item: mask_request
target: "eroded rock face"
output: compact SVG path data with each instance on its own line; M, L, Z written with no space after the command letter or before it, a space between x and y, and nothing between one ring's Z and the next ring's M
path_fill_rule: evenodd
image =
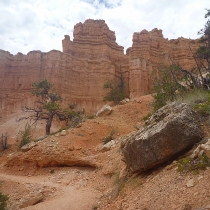
M177 154L193 145L194 143L199 141L201 137L201 130L198 123L194 112L190 105L182 103L182 104L173 103L162 108L149 118L147 122L147 126L141 130L131 135L126 137L122 142L122 149L123 153L128 169L134 172L141 172L150 169L158 164L162 163L168 160Z
M17 153L9 157L5 165L5 166L10 167L20 167L18 168L25 167L39 167L44 168L42 167L61 166L81 166L98 167L97 162L95 156L90 153L87 154L87 151L84 155L82 148L74 148L72 149L73 146L69 147L69 145L63 145L56 137L54 138L49 136L49 137L37 143L36 142L36 146L25 152Z
M33 100L30 92L32 83L45 79L54 84L56 88L62 95L64 99L62 103L66 104L77 103L79 109L85 108L86 112L95 112L104 105L103 98L107 92L103 88L104 83L110 80L115 80L119 79L121 72L128 89L129 97L133 98L150 93L152 86L152 78L151 80L152 71L161 63L169 64L169 57L180 64L186 69L190 70L195 64L189 49L189 42L193 51L198 47L198 41L181 38L172 40L168 40L163 37L162 30L154 29L149 32L145 30L139 33L134 33L132 47L128 48L125 56L123 47L117 44L116 39L115 32L110 30L104 20L93 20L89 19L82 23L76 24L74 28L74 35L73 42L67 34L62 42L63 52L55 50L45 53L38 51L33 51L25 55L21 53L14 55L0 49L0 109L3 110L0 114L1 117L8 113L14 112L21 109L24 105L30 105Z

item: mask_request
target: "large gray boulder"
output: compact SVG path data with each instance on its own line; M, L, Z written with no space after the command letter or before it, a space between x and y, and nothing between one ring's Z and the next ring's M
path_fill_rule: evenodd
M147 126L141 130L134 133L125 137L122 142L121 145L125 161L128 169L134 172L141 172L150 169L158 164L162 163L172 158L177 154L193 145L194 143L199 141L202 135L201 130L194 111L190 105L183 103L179 104L177 103L173 103L158 110L155 114L151 116L147 122Z

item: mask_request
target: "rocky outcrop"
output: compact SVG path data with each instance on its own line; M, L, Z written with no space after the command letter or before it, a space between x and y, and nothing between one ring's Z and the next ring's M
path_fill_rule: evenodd
M95 158L93 154L85 152L80 148L72 146L70 146L67 144L62 143L57 139L53 137L49 137L37 143L34 147L27 151L23 152L17 153L9 157L5 165L5 166L10 167L16 167L20 168L25 167L39 167L44 168L42 167L61 166L83 166L96 167L98 166Z
M6 114L16 111L26 104L30 105L32 100L30 92L32 83L45 79L53 83L58 91L61 92L64 99L63 104L77 103L79 108L85 108L86 112L94 112L103 106L103 97L107 93L103 88L104 83L109 80L118 80L121 74L122 74L127 87L130 99L132 98L147 94L151 92L152 82L151 75L153 70L161 63L169 64L169 60L172 59L180 64L185 68L189 70L195 64L189 49L189 42L193 50L198 46L198 41L181 38L174 40L168 40L163 37L161 30L155 29L149 32L145 30L139 33L134 33L132 47L128 48L125 56L123 47L117 44L116 39L115 32L110 30L104 20L93 20L89 19L82 23L76 24L74 28L74 37L72 41L67 34L62 42L63 52L55 50L45 53L38 51L33 51L25 55L21 53L14 55L0 49L0 108L4 111L0 113L2 118Z
M133 35L133 42L132 47L127 49L126 54L129 58L129 83L130 97L132 98L137 97L151 92L152 84L152 72L158 68L161 64L169 65L173 62L180 64L184 69L189 70L196 66L196 64L193 58L192 53L189 47L189 45L194 53L199 45L198 40L185 39L181 37L177 39L168 40L163 37L162 31L155 28L151 31L144 30L138 33L135 32Z
M180 37L177 39L168 40L163 37L162 31L156 28L151 31L144 30L139 33L134 32L133 37L133 42L132 47L128 48L126 52L127 55L131 60L139 58L143 58L148 62L154 67L158 67L161 63L166 65L170 64L172 60L177 63L178 63L185 69L189 70L196 65L189 47L191 47L192 51L195 52L199 45L198 40L193 40Z
M180 104L173 103L166 106L157 111L154 115L151 116L147 122L147 126L141 130L131 135L126 137L122 142L122 149L123 153L127 166L127 168L134 172L140 172L145 171L152 168L158 164L162 163L170 159L184 150L188 148L200 140L201 136L201 130L198 123L194 112L190 105L184 103Z
M116 43L116 39L115 32L110 30L104 20L95 20L87 19L83 24L81 23L76 24L74 28L74 34L73 32L74 38L72 43L69 36L65 36L65 38L62 42L63 46L63 52L72 54L76 57L83 58L90 60L107 60L115 62L121 62L121 64L126 63L126 56L124 56L124 48Z

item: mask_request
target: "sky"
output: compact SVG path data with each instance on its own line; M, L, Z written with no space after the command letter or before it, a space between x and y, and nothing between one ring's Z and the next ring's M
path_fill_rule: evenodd
M206 12L205 8L210 9L210 0L0 0L0 48L13 54L20 52L26 54L30 51L35 50L40 50L45 53L53 49L62 51L62 40L65 35L70 35L72 41L74 25L80 22L84 23L85 19L101 19L105 20L110 30L115 31L116 38L116 42L126 49L132 45L132 37L134 32L139 32L145 29L150 31L154 28L162 29L164 37L170 39L181 37L194 39L199 38L198 32L208 20L204 18Z

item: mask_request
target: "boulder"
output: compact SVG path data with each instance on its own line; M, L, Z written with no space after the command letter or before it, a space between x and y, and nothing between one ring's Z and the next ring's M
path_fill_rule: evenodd
M102 117L110 115L112 111L112 109L109 105L105 105L96 113L96 117Z
M128 169L134 172L138 172L145 171L152 168L158 164L162 163L170 159L175 156L179 153L192 146L194 143L199 141L201 137L201 130L198 123L196 119L196 115L194 111L190 105L183 103L179 104L177 103L173 103L158 110L155 114L151 116L147 122L147 126L143 128L143 129L125 137L122 141L121 146L125 161Z
M30 150L34 147L37 146L37 142L31 142L27 144L25 144L25 145L21 147L21 151L26 152Z
M22 208L23 208L34 205L42 201L43 200L43 196L42 193L38 192L32 192L30 193L26 196L22 198L21 199L19 202L19 207Z

